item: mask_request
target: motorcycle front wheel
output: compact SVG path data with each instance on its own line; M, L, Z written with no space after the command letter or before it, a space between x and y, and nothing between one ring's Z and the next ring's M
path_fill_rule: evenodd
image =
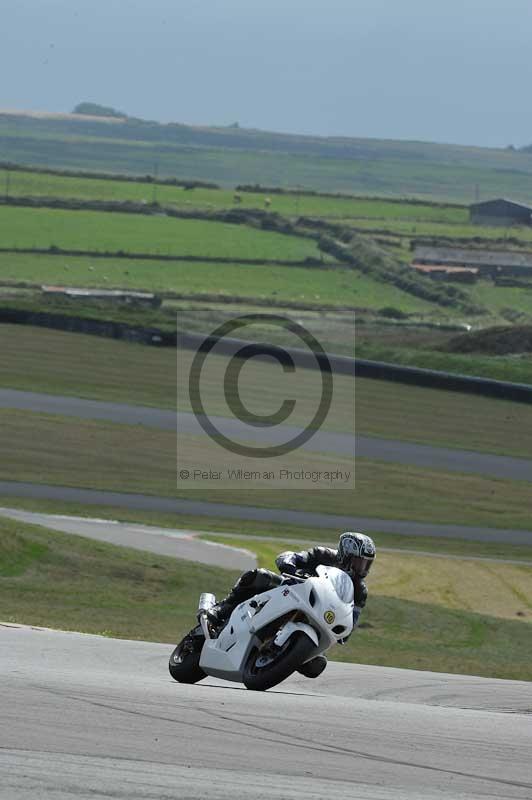
M315 645L305 633L297 630L280 649L271 642L268 647L254 648L251 652L244 668L243 682L249 690L264 691L280 683L291 675L302 663L306 661L315 650Z
M196 641L189 633L176 647L170 656L169 665L169 671L173 679L180 683L193 684L203 679L206 675L199 665L201 653L201 642Z

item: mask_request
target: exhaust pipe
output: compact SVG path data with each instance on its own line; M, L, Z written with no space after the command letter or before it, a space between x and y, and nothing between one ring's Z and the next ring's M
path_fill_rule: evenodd
M216 604L216 598L214 594L210 593L202 593L200 596L198 608L198 620L201 626L204 635L206 639L212 639L208 624L207 614L208 610Z

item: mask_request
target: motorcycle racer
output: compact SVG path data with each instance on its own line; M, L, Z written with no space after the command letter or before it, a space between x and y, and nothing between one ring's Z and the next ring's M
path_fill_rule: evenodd
M345 532L340 537L337 549L319 546L300 552L285 551L279 554L276 559L276 565L280 572L290 575L303 576L316 575L315 569L320 565L337 567L347 573L352 579L354 590L353 629L356 627L361 612L366 604L367 596L367 588L364 580L368 574L376 555L375 545L370 536L356 532ZM282 583L282 577L267 569L256 569L244 572L228 595L209 611L209 617L218 627L226 622L237 605L249 599L256 594L270 590ZM299 671L307 677L317 677L326 668L327 660L325 656L321 655L304 664Z

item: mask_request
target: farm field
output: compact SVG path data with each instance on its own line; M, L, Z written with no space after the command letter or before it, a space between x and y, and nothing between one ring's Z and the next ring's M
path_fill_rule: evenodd
M522 287L499 287L488 281L480 280L469 288L469 292L474 301L490 309L492 313L504 316L508 319L516 318L519 313L532 317L532 283Z
M4 248L49 248L53 246L76 250L140 252L210 257L230 257L244 259L260 259L299 260L320 255L314 241L267 231L259 231L246 226L199 220L178 219L161 216L134 215L125 213L109 213L89 211L69 211L41 208L36 209L0 207L0 239Z
M359 139L326 139L223 128L192 128L185 125L167 126L134 121L113 127L89 121L38 120L2 114L0 118L0 140L4 160L25 164L46 164L52 167L150 175L157 163L159 174L212 181L231 187L241 183L286 186L361 194L414 196L472 202L477 185L482 196L510 196L523 201L529 200L532 159L527 153L502 149L468 147L420 142Z
M0 325L0 348L2 355L0 382L3 387L165 408L175 408L175 355L173 349L158 349L95 337L23 326ZM529 405L471 395L396 384L390 382L358 378L355 385L356 429L357 433L480 451L527 457L532 453L532 409ZM271 387L271 381L266 371L263 384ZM257 392L261 391L261 384L257 382Z
M378 219L346 218L342 222L361 231L373 232L383 230L395 235L409 238L424 237L431 238L444 237L452 239L474 239L487 240L488 246L490 241L503 239L519 240L520 246L530 248L532 244L532 227L514 226L506 228L472 225L462 222L455 224L437 221L430 222L399 219ZM510 249L517 247L512 240L506 245L498 243L497 248L502 250L506 246ZM474 243L478 246L482 243L478 241Z
M3 248L52 248L174 256L185 259L178 263L138 260L73 257L55 253L40 254L0 253L0 284L23 283L37 287L44 283L145 290L213 301L228 295L246 302L295 303L323 309L344 306L374 315L384 308L435 322L464 323L480 327L532 316L532 305L527 288L499 287L486 282L457 289L479 312L465 317L459 303L446 307L422 298L424 286L418 287L421 297L398 288L381 277L376 279L355 268L322 272L314 268L285 269L268 265L187 263L186 258L297 261L315 257L329 263L331 257L319 251L316 241L239 225L204 220L112 212L78 211L37 208L0 207L0 232ZM354 226L370 239L374 232L390 231L381 241L397 263L411 260L410 243L420 236L473 236L485 240L484 244L506 235L514 246L532 247L532 229L521 228L501 229L467 225L467 208L441 205L418 205L402 201L320 197L304 195L273 195L272 201L287 213L295 201L301 213L312 213ZM125 181L70 177L4 170L4 177L9 174L10 192L47 191L56 196L71 190L84 198L94 195L141 199L135 193L155 186ZM169 195L189 204L215 199L219 208L231 208L234 193L225 190L197 189L188 192L179 187L157 186ZM241 193L243 206L264 203L264 195ZM501 377L500 365L485 362L483 374ZM441 356L420 355L424 365L441 364ZM509 364L510 373L523 377L522 365ZM466 374L477 368L470 360L464 368ZM410 359L413 354L404 352L399 359Z
M242 488L238 485L223 490L197 489L186 491L175 485L176 443L174 432L28 412L1 410L2 447L12 455L8 463L0 464L0 479L66 486L209 500L213 502L242 504ZM355 514L377 518L413 520L430 523L471 525L530 530L530 483L487 478L481 476L425 469L358 458L356 465L356 492L340 489L285 489L283 485L271 489L271 483L246 487L244 504L338 514ZM191 469L208 467L215 470L241 465L239 460L205 446L204 438L181 434L179 439L180 462ZM281 465L289 468L352 469L349 461L337 456L307 453L286 456ZM415 504L411 498L415 486Z
M138 259L76 257L54 254L0 253L0 284L24 282L35 287L46 284L152 291L163 294L230 296L248 298L251 304L254 299L290 302L302 301L319 309L328 306L337 306L376 310L389 305L406 313L417 314L434 314L434 305L388 284L382 283L360 272L347 268L326 270L314 268L210 263L179 261L145 261Z
M53 627L126 638L175 642L190 628L199 586L223 596L237 577L236 573L95 542L44 528L0 519L0 601L5 622ZM401 587L390 587L378 578L370 587L370 600L363 616L362 625L346 646L335 651L334 658L350 661L514 678L529 679L532 654L532 628L526 622L473 611L466 597L458 608L452 608L437 592L443 586L441 580L432 594L437 602L428 603L426 599L404 599ZM401 575L418 567L416 586L430 585L424 561L411 555ZM505 605L512 602L509 590L503 586ZM64 602L75 593L76 604ZM490 574L488 568L480 578Z
M210 189L199 187L189 190L179 186L82 177L69 177L36 172L0 169L0 188L8 189L10 197L35 196L92 200L132 201L149 203L155 200L161 204L185 208L198 208L202 210L210 208L227 209L235 206L235 191L226 189ZM287 216L312 216L328 218L362 218L421 220L461 224L468 222L468 208L439 205L410 204L399 200L312 196L303 192L296 194L256 193L247 191L238 193L240 198L239 206L254 208L264 208L266 196L271 202L270 209Z

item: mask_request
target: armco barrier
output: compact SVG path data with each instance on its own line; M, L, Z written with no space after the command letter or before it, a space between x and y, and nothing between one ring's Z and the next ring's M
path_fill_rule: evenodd
M450 373L335 355L328 355L328 363L333 374L363 377L450 391L480 395L527 403L532 403L532 385L514 383L485 378ZM90 319L54 313L0 308L0 323L33 325L118 339L159 346L176 346L177 341L182 348L196 350L206 339L204 335L179 332L166 332L156 328L141 328L122 323ZM313 354L308 351L294 348L287 348L296 366L313 369L318 369L319 365ZM232 356L242 347L250 344L244 340L226 337L217 344L216 352ZM262 355L269 353L274 357L279 356L279 348L271 344L266 350L262 344L260 350ZM322 368L328 368L328 364L321 362Z
M162 331L156 328L148 328L138 327L118 322L79 317L51 312L41 312L26 310L0 308L0 323L21 324L42 327L71 332L102 336L107 338L118 339L150 345L176 346L176 333Z
M532 403L532 385L520 384L495 380L385 363L336 355L328 355L328 360L332 374L370 378L451 391L501 398L521 402ZM309 351L292 348L287 348L296 366L314 369L319 368L318 360ZM232 355L249 342L240 339L224 338L217 346L217 352L227 355ZM203 341L210 341L210 336L206 338L198 334L179 333L178 338L179 346L188 349L197 349ZM279 352L278 347L272 345L266 348L274 358ZM261 344L260 353L265 355L265 348Z
M474 394L527 403L532 403L532 385L501 381L493 379L463 375L426 369L391 364L359 359L355 360L355 374L360 377L364 377L451 391Z

